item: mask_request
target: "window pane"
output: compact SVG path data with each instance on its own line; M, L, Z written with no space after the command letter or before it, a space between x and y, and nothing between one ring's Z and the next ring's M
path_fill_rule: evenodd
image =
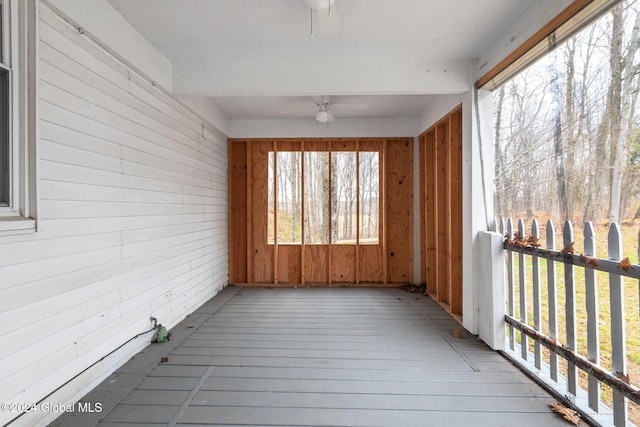
M640 58L637 42L637 24L640 20L640 0L623 2L563 43L494 91L495 189L495 207L500 216L551 218L557 220L620 222L637 220L640 216L640 114L640 83L638 76Z
M359 244L378 244L379 240L379 152L360 152L359 157L359 164L360 206L360 227Z
M3 0L0 0L0 62L5 62L4 53L4 39L5 41L4 32L4 15L5 11L3 3Z
M0 68L0 206L6 206L10 205L10 177L11 169L10 171L9 122L9 84L8 71Z
M334 244L356 244L356 199L357 195L356 184L356 152L332 152L332 187L331 191L332 242Z
M276 214L277 226L277 244L301 243L301 202L302 198L301 187L301 154L297 152L277 152L277 163L274 164L274 157L272 152L269 156L269 207L270 217L273 217L274 199L277 200L277 210ZM274 243L273 236L274 222L269 218L269 243ZM275 183L273 180L275 168Z
M304 216L305 240L305 244L328 244L329 240L329 222L330 218L329 211L329 157L328 152L306 152L304 168L305 170L304 185L305 209Z
M268 161L268 205L267 209L268 213L267 224L267 238L268 244L274 244L275 240L274 236L275 218L274 214L275 192L274 187L275 177L275 159L274 152L269 152Z

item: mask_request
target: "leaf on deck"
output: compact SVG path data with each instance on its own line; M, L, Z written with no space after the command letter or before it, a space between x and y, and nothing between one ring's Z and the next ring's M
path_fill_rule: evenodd
M465 333L461 330L457 328L454 328L453 331L453 336L456 338L463 338L465 337Z
M574 410L570 409L559 403L554 403L556 404L550 405L552 411L562 416L566 421L570 422L575 425L580 425L581 421L579 414Z

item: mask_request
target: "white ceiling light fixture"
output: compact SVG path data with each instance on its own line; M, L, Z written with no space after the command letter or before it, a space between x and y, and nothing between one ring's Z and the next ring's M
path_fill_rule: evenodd
M314 116L317 122L320 123L327 124L336 120L331 110L363 110L368 108L368 104L365 102L354 101L340 102L332 102L331 96L312 96L313 104L309 105L302 105L299 107L294 108L290 110L281 111L281 114L307 110L315 110Z
M323 123L333 122L335 119L332 113L327 109L328 105L329 104L324 104L319 106L319 111L316 112L315 117L318 122Z

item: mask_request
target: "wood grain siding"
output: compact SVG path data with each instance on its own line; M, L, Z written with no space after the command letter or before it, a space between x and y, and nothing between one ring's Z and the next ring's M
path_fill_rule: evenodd
M387 141L387 157L385 165L386 171L386 199L385 204L387 244L388 281L394 283L413 283L413 141L405 139L392 139Z
M3 338L0 348L0 401L35 402L137 334L150 328L151 315L170 328L218 292L227 282L228 190L227 147L226 138L173 98L157 88L61 19L45 5L40 6L39 110L40 120L40 231L31 235L0 237L0 332ZM74 383L65 398L71 397L97 377L108 374L120 360L131 356L151 340L148 333L127 347L117 360L104 360L91 370L91 377ZM0 413L0 424L5 424L18 414ZM27 414L20 420L35 420L47 414Z
M419 136L420 169L419 174L420 179L421 251L421 269L426 280L427 292L446 307L453 314L462 315L462 111L460 105Z

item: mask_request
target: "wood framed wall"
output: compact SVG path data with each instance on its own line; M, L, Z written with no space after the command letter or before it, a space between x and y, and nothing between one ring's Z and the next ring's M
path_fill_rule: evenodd
M462 315L462 106L458 106L419 136L419 155L420 227L421 281L426 283L427 292L437 301L444 305L453 315Z
M307 139L232 139L228 140L229 172L229 283L262 286L318 285L325 286L393 286L413 282L413 138L311 138ZM379 236L377 244L361 244L358 235L354 244L307 244L304 239L298 244L269 243L267 234L268 190L268 160L269 152L296 151L302 153L313 151L339 152L343 151L359 153L371 151L379 152Z

